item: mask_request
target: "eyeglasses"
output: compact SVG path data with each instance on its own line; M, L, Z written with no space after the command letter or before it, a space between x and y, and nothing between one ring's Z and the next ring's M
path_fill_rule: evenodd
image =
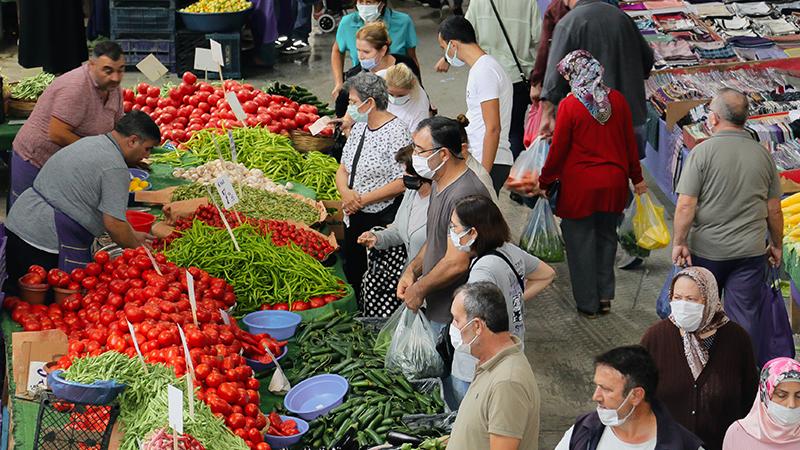
M432 152L440 149L444 147L440 146L439 146L428 149L424 149L414 144L413 149L413 154L418 155L423 155L421 154Z

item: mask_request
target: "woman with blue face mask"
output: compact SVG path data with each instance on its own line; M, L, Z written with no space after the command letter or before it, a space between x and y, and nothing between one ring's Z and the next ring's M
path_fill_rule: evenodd
M388 96L385 80L374 74L364 72L348 80L346 87L349 94L349 103L346 114L354 123L342 152L341 162L335 178L337 188L342 198L345 228L345 238L342 247L345 274L360 301L361 295L361 281L366 268L366 251L357 241L359 236L376 226L386 226L393 222L405 188L403 181L404 167L394 159L398 150L411 144L411 138L405 125L387 110Z
M336 99L346 80L344 69L344 54L348 52L353 66L357 66L359 62L356 33L367 23L383 22L388 30L391 40L389 52L406 56L413 60L415 65L419 66L416 54L417 38L415 27L413 21L409 15L389 8L386 0L357 0L356 5L357 11L343 17L337 29L336 38L332 46L331 55L331 68L334 75L335 88L332 92L332 99Z

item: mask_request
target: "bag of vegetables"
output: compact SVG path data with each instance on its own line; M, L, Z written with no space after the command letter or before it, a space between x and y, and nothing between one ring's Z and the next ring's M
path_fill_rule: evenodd
M408 309L405 305L401 305L399 312L400 316L393 333L390 347L386 355L385 366L387 370L400 372L408 379L432 378L439 377L443 370L443 362L436 348L436 338L429 322L422 311L415 312Z
M562 262L565 258L565 254L564 243L559 229L555 221L555 217L548 201L546 198L538 198L530 214L526 228L521 237L520 243L520 247L545 262Z
M647 258L650 254L650 250L640 247L637 243L637 239L634 231L633 220L637 210L636 206L636 202L632 202L630 206L624 211L623 221L618 228L618 240L623 250L630 256L641 258Z
M648 250L656 250L667 246L670 241L670 234L664 218L664 208L656 206L652 201L649 195L646 193L641 195L636 195L636 213L633 218L634 233L635 233L637 245Z

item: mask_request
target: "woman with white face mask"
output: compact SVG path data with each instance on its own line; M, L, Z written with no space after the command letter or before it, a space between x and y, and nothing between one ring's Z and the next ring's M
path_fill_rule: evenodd
M784 450L800 448L800 363L790 358L780 357L766 363L761 373L759 388L759 392L749 413L746 417L733 423L727 431L723 445L723 450Z
M640 342L652 355L660 374L656 396L666 407L675 420L704 441L706 450L720 450L725 432L732 423L746 415L756 391L758 377L755 359L748 333L739 325L729 320L724 311L719 297L716 279L709 270L699 267L689 267L680 271L673 280L670 294L672 314L649 328Z
M400 118L408 127L410 132L416 131L418 125L421 121L430 116L430 103L426 93L410 68L404 64L397 64L377 73L385 78L389 95L389 104L388 111Z

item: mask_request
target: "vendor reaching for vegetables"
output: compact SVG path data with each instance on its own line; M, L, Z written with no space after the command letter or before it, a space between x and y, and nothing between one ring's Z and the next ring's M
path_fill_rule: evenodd
M14 140L11 162L11 183L8 209L27 188L32 186L34 180L46 161L60 149L86 136L93 136L110 132L124 113L120 86L125 66L125 59L119 45L109 40L96 44L88 63L55 79L40 97L31 115L22 127Z
M150 149L161 140L158 127L147 114L133 110L119 121L113 131L107 134L84 138L64 148L47 161L31 187L22 193L10 211L6 224L8 238L7 247L8 288L15 289L17 279L23 275L30 264L38 264L48 269L56 267L68 272L91 261L90 247L95 237L107 232L118 245L125 248L135 248L151 241L153 237L146 233L134 231L126 220L129 179L128 165L136 164L149 155Z

